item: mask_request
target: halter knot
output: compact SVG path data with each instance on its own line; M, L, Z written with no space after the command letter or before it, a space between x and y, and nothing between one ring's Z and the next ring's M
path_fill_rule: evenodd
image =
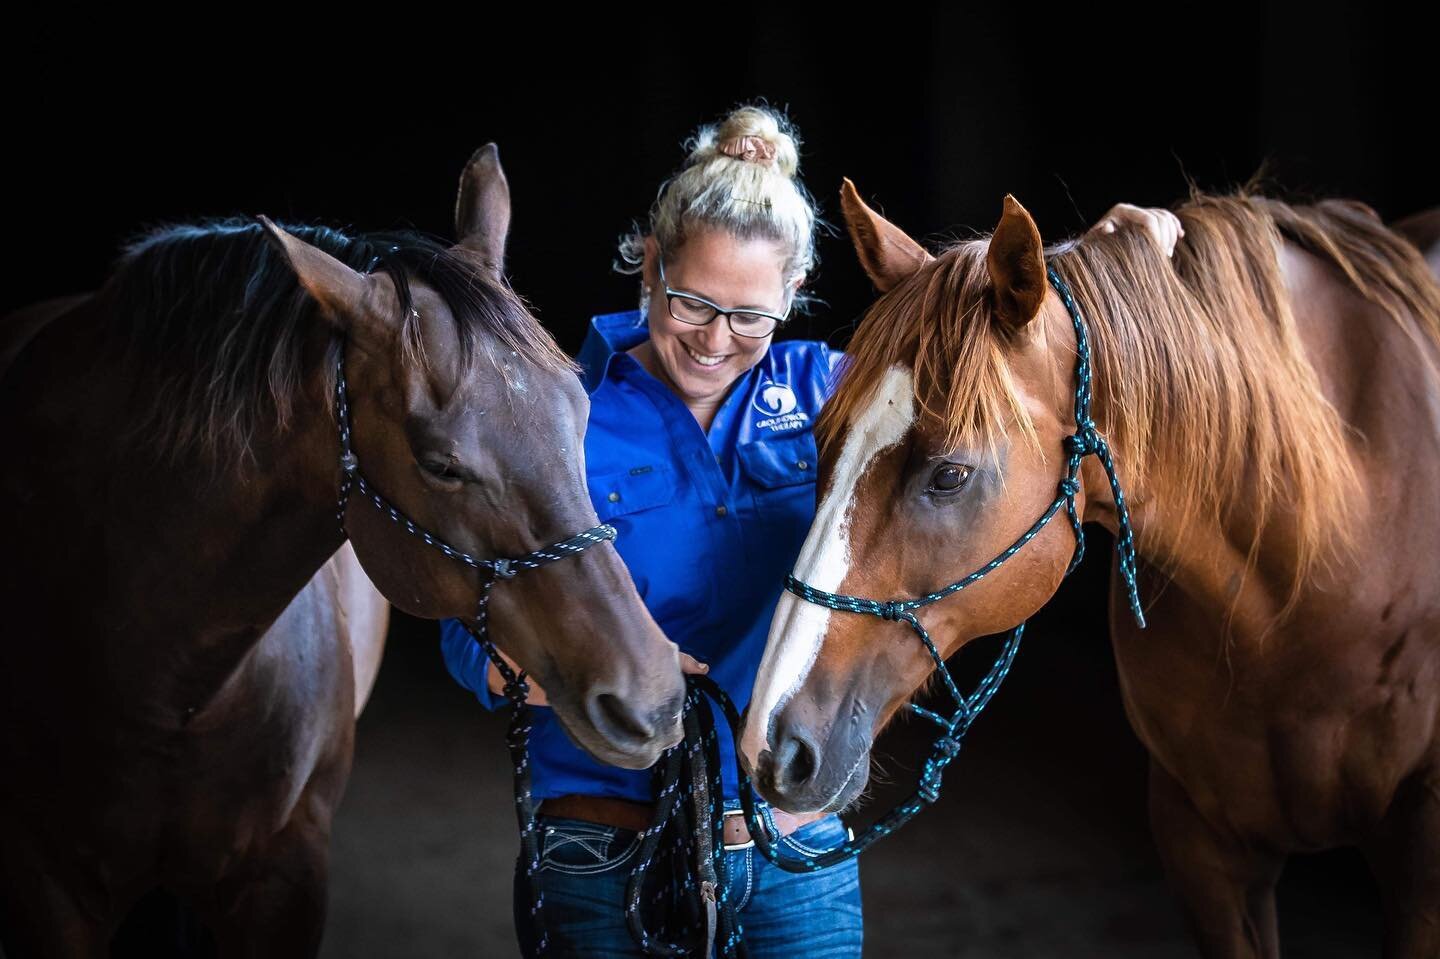
M358 469L359 465L358 456L352 451L347 451L340 456L340 466L343 472L348 475L354 475Z
M905 612L905 608L903 603L895 601L889 601L880 604L877 612L881 619L888 621L899 621Z
M1059 482L1059 489L1062 494L1068 498L1074 497L1080 491L1080 484L1075 478L1066 477Z
M1066 451L1074 456L1083 457L1099 451L1102 441L1093 423L1088 422L1081 425L1077 432L1065 438L1064 443Z
M503 694L509 702L524 701L528 696L530 688L526 681L524 672L516 675L513 680L505 683L502 689Z
M514 560L507 558L503 558L492 561L491 568L494 575L498 579L509 579L515 576L518 570L514 568Z

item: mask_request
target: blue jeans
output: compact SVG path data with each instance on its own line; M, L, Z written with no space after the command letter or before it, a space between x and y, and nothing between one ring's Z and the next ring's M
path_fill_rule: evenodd
M573 819L541 816L541 866L539 876L543 898L542 920L548 941L545 957L635 957L643 955L628 930L624 910L625 891L640 841L637 832ZM752 848L726 852L730 897L743 930L746 946L753 959L805 957L809 959L857 959L861 954L863 928L857 862L853 860L807 874L793 874L777 868ZM845 826L832 814L807 825L781 840L782 848L789 855L805 855L831 847L846 838ZM515 919L523 955L533 956L533 934L529 927L529 897L518 861L515 886Z

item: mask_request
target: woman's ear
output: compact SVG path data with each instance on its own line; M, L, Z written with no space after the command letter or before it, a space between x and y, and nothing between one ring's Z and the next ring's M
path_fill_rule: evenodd
M659 284L658 265L658 246L652 233L644 238L644 257L642 267L642 282L649 288L654 288Z

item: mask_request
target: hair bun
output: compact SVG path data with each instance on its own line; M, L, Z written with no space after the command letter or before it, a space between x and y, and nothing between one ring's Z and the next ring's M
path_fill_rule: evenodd
M749 104L732 110L720 123L703 126L690 143L690 165L721 157L764 166L793 179L799 168L798 137L787 117L763 104Z
M718 151L734 158L747 162L759 163L765 165L773 165L776 157L776 146L759 136L747 135L732 138L721 142L717 145Z

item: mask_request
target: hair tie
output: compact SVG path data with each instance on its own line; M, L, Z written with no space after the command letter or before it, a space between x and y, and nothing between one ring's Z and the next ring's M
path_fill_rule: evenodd
M717 145L720 152L744 162L751 162L767 165L773 164L776 154L776 148L773 144L758 136L739 136L724 141Z

